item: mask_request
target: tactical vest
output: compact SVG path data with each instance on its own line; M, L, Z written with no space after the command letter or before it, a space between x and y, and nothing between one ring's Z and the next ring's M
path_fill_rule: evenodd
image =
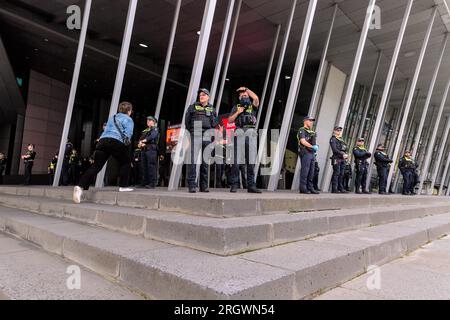
M237 108L244 107L245 109L243 113L238 116L235 122L236 126L240 128L255 128L257 122L256 115L256 111L253 105L252 104L245 108L245 107L239 104L238 103Z

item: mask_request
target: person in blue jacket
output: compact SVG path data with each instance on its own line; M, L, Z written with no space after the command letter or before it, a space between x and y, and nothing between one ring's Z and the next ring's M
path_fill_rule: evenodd
M101 170L111 156L116 159L120 167L120 192L129 192L134 190L128 187L130 170L131 170L131 160L129 147L133 135L134 127L134 123L131 117L133 107L131 103L127 102L123 102L119 104L118 113L109 119L105 130L96 146L94 154L94 160L93 164L81 178L79 184L74 188L73 199L74 203L80 203L82 198L83 190L88 190L94 179Z

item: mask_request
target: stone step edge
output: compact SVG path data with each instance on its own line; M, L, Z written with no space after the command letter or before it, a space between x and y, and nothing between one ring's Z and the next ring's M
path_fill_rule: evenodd
M302 215L279 215L248 218L238 218L222 221L221 219L196 217L175 213L165 218L166 213L156 212L153 217L143 210L142 214L122 212L115 210L89 208L89 205L77 205L66 202L44 202L39 198L28 197L20 200L20 206L8 201L8 197L2 197L0 201L4 206L25 210L35 213L104 228L108 230L168 243L222 256L229 256L276 246L307 239L312 239L322 235L339 233L371 226L376 226L396 222L448 213L450 212L450 204L446 206L439 204L432 206L408 208L407 206L388 208L380 213L380 208L374 208L373 212L338 214L334 216L332 211L328 216L321 212L316 217L312 216L305 219ZM20 196L8 196L16 201Z
M307 212L316 210L345 209L360 207L377 207L392 204L421 204L424 198L415 197L408 198L396 195L384 197L382 202L378 196L364 196L349 198L344 195L338 198L328 197L317 199L305 196L301 198L290 198L282 202L269 199L250 199L251 201L231 199L212 199L199 197L195 198L189 197L183 198L196 201L181 201L179 195L173 195L169 193L164 195L150 193L146 195L135 193L121 193L110 191L90 191L85 193L87 201L99 204L115 205L121 207L138 208L156 210L163 212L174 212L198 216L221 217L228 218L257 216L282 212ZM66 189L6 187L0 187L0 193L22 196L38 196L56 199L70 200L72 196L72 191ZM448 202L446 198L438 199L429 199L435 202Z
M358 254L364 259L366 259L368 251L376 247L381 247L386 244L395 242L400 243L406 248L404 252L394 254L388 258L384 258L382 263L379 263L379 266L399 258L416 250L426 244L447 235L450 231L450 223L446 222L444 225L440 225L424 229L419 231L412 229L410 233L388 241L360 249L355 249L352 255ZM2 227L0 224L0 230L36 244L46 250L45 243L42 236L32 239L29 238L28 228L38 229L42 234L46 234L49 237L61 237L51 231L45 230L45 226L31 226L23 222L13 221L16 225L13 227L7 224L12 220L8 217ZM367 267L376 261L365 261L362 270L354 271L352 275L347 275L341 279L327 285L320 289L301 296L296 295L294 290L292 299L300 299L312 297L319 293L326 291L367 272ZM139 261L128 261L128 258L116 253L97 247L90 246L90 250L94 250L96 256L107 256L111 259L114 259L118 264L129 263L139 264ZM126 285L138 291L139 284L132 284L121 278L121 272L114 274L105 274L98 270L96 270L87 265L80 261L69 259L81 264L88 269L106 276L112 277L118 281L125 281ZM348 253L320 263L322 269L325 262L331 266L340 259L351 258ZM83 239L71 239L67 236L63 236L61 241L76 241L82 243ZM166 276L161 274L162 270L152 270L151 273L156 273L160 277ZM295 282L298 277L294 275L290 281L293 281L292 286L295 286ZM221 296L218 292L218 299L225 299L234 297ZM179 281L190 281L182 279L176 275L172 275ZM26 235L21 234L24 227L27 230ZM146 295L153 298L158 298L146 292ZM260 297L251 295L252 300ZM411 240L416 236L420 239ZM61 252L61 256L65 257L64 252ZM191 299L198 299L194 295ZM211 289L209 288L202 288L205 290ZM445 226L445 231L441 229ZM307 272L311 272L309 267ZM91 251L90 256L93 256Z

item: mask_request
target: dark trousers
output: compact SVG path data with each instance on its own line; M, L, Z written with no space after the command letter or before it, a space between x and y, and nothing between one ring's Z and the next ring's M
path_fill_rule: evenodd
M344 160L332 160L333 169L332 184L332 190L333 192L340 191L345 191L344 183L344 179L345 171L346 164Z
M68 186L70 182L70 166L68 161L64 161L62 167L61 177L62 181L61 181L63 186Z
M188 188L195 188L198 186L196 168L197 170L197 159L200 153L201 160L200 171L200 189L206 189L209 187L208 174L208 164L204 161L203 157L203 153L205 149L211 142L207 141L201 141L202 137L199 136L195 138L197 141L196 145L194 142L194 137L195 136L191 135L191 144L190 148L191 164L188 165Z
M80 176L80 170L78 165L70 165L69 173L70 178L70 182L74 185L78 185L79 180Z
M157 169L158 153L157 149L151 146L150 149L142 153L142 157L141 162L143 182L141 183L145 186L156 187L157 181Z
M129 177L131 166L131 161L128 148L118 140L107 138L99 140L94 153L94 163L87 171L80 180L80 185L84 190L88 190L90 186L93 182L97 174L100 172L107 161L111 156L117 160L120 167L119 171L120 179L120 187L128 187Z
M3 185L3 174L5 170L6 169L2 166L1 168L0 166L0 185Z
M136 161L138 162L134 162L133 166L133 170L132 179L131 185L138 186L140 183L141 185L142 178L142 174L141 161Z
M238 137L235 137L234 142L234 163L232 167L231 178L231 185L235 187L240 187L240 181L239 176L242 169L242 173L243 185L250 189L256 187L256 178L254 172L255 167L254 165L255 159L251 159L252 156L251 153L252 150L256 150L256 146L251 146L250 144L255 142L256 140L249 138L251 137L245 136L245 147L243 151L242 146L238 145ZM245 156L242 158L242 152L245 152ZM246 163L239 163L242 159ZM245 179L245 166L246 168L246 182Z
M409 194L414 192L415 182L415 172L411 170L404 170L402 173L404 181L403 188L403 194Z
M366 191L366 184L367 180L368 168L366 164L362 165L360 165L356 167L356 173L355 188L357 192L363 190L361 191Z
M315 166L315 156L313 153L306 151L300 153L301 163L300 187L300 192L314 191L314 185L313 187L314 182Z
M25 166L24 175L25 179L24 184L26 185L30 185L31 181L32 172L33 164L35 164L31 161L27 162L25 162Z
M223 188L223 176L225 169L225 164L216 164L215 167L215 175L216 179L215 184L215 188Z
M387 187L388 171L388 167L383 166L379 166L378 165L377 170L379 181L379 192L387 192Z

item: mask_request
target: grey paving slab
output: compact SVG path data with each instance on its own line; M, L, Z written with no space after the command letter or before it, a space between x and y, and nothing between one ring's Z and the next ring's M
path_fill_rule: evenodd
M27 300L135 300L143 299L142 297L119 285L103 278L85 269L81 268L80 278L81 282L81 286L79 290L69 290L66 283L70 275L67 273L68 269L72 264L64 259L45 253L36 248L17 240L0 236L0 248L6 246L10 246L18 248L23 247L28 250L0 254L0 299Z

